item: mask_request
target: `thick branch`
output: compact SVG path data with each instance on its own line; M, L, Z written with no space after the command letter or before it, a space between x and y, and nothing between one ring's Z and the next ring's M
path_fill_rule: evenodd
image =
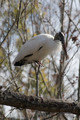
M78 115L80 115L80 104L78 103L67 101L56 99L58 100L54 99L43 99L39 97L31 96L22 95L22 94L14 92L10 90L4 90L3 92L1 88L0 93L0 103L1 105L5 105L12 106L18 108L30 109L42 111L49 112L54 112L52 113L61 112L70 113Z

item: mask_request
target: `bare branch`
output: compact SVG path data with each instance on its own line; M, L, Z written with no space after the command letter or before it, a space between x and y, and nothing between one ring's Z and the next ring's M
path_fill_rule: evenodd
M70 20L73 24L78 32L80 33L80 31L76 24L74 22L71 18L67 12L66 10L65 12Z
M43 99L39 97L33 96L29 96L23 95L19 93L14 92L9 89L7 90L2 90L1 88L0 93L0 103L1 105L5 105L12 106L18 108L30 109L42 111L49 112L57 113L60 112L70 113L78 115L80 115L80 105L77 101L76 103L71 101L67 101L58 99Z

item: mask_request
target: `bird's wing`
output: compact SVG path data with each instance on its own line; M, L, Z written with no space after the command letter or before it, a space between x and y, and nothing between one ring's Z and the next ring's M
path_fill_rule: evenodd
M46 43L45 38L40 38L40 36L36 37L35 36L33 41L33 38L26 42L22 47L19 53L15 59L13 63L15 64L17 62L23 59L23 58L32 56L33 54L41 49L42 49L42 46L43 48Z

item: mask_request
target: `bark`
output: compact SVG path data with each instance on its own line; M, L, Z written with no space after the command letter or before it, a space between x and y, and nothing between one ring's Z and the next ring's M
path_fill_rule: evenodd
M32 96L28 96L15 92L11 91L10 89L4 90L2 90L1 86L0 89L1 87L0 92L0 103L1 105L5 105L15 107L21 109L19 108L28 109L36 110L40 111L51 112L55 113L58 112L73 113L72 114L80 115L80 103L78 102L69 101L57 99L45 99L40 97Z

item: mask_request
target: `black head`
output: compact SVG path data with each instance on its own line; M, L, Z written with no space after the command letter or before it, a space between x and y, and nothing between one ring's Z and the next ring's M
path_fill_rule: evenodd
M64 44L64 34L61 32L58 33L57 32L54 38L54 40L59 40L63 43L61 44Z

